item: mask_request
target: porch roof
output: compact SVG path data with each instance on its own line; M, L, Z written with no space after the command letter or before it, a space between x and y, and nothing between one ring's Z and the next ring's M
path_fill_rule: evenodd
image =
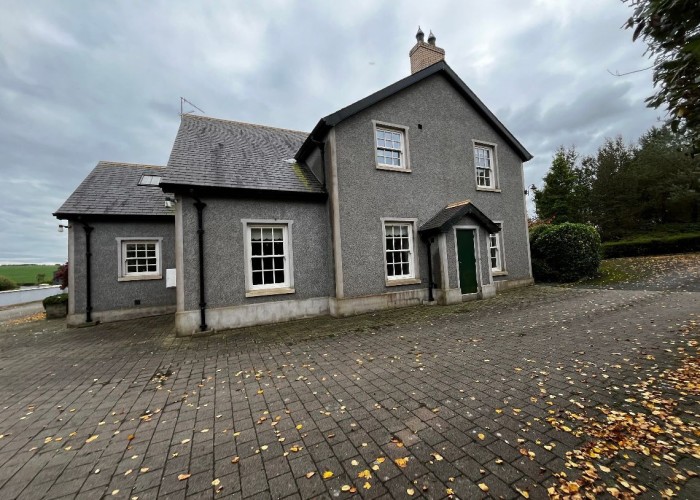
M496 233L500 231L500 226L494 222L480 210L469 200L465 200L457 202L451 203L446 206L425 223L419 227L418 231L423 234L428 234L438 232L445 232L456 223L464 216L469 216L491 233Z

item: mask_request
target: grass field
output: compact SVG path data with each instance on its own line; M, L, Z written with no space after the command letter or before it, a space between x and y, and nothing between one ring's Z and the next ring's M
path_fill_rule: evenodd
M54 271L56 270L58 265L48 265L26 264L20 265L0 265L0 276L4 276L14 281L20 285L28 285L37 284L37 277L40 273L44 275L43 283L51 283Z

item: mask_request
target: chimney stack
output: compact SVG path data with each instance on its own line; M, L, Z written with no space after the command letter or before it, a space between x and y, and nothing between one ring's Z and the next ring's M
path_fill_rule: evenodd
M445 50L435 46L436 38L431 30L428 39L428 43L424 42L424 33L419 27L416 36L416 43L409 53L411 66L411 74L415 73L445 59Z

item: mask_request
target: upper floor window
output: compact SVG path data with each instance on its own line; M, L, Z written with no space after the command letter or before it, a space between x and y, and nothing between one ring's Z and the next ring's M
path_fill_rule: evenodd
M474 163L476 171L476 181L477 189L490 189L495 190L497 187L497 178L495 154L495 147L490 145L476 143L474 146Z
M373 122L375 133L375 156L377 168L382 169L389 170L410 171L408 154L407 133L407 128L399 126L383 124L378 122Z

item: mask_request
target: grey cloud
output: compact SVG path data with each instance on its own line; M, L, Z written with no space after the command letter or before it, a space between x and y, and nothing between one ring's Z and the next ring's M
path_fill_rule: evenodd
M401 6L373 0L334 2L200 2L174 1L66 2L6 0L0 26L0 174L6 191L0 199L0 261L63 261L66 255L65 234L58 234L52 213L100 159L165 164L179 123L179 96L186 97L213 116L310 131L318 119L409 74L408 54L417 25L434 30L451 66L537 157L526 165L526 183L539 182L558 144L574 144L587 151L595 148L605 135L621 134L632 140L654 123L657 113L644 108L642 99L651 92L650 75L641 74L623 80L610 77L605 69L634 69L645 64L642 46L631 44L629 34L618 29L629 14L627 6L607 0L580 2L492 2L472 5L446 0L401 2Z

